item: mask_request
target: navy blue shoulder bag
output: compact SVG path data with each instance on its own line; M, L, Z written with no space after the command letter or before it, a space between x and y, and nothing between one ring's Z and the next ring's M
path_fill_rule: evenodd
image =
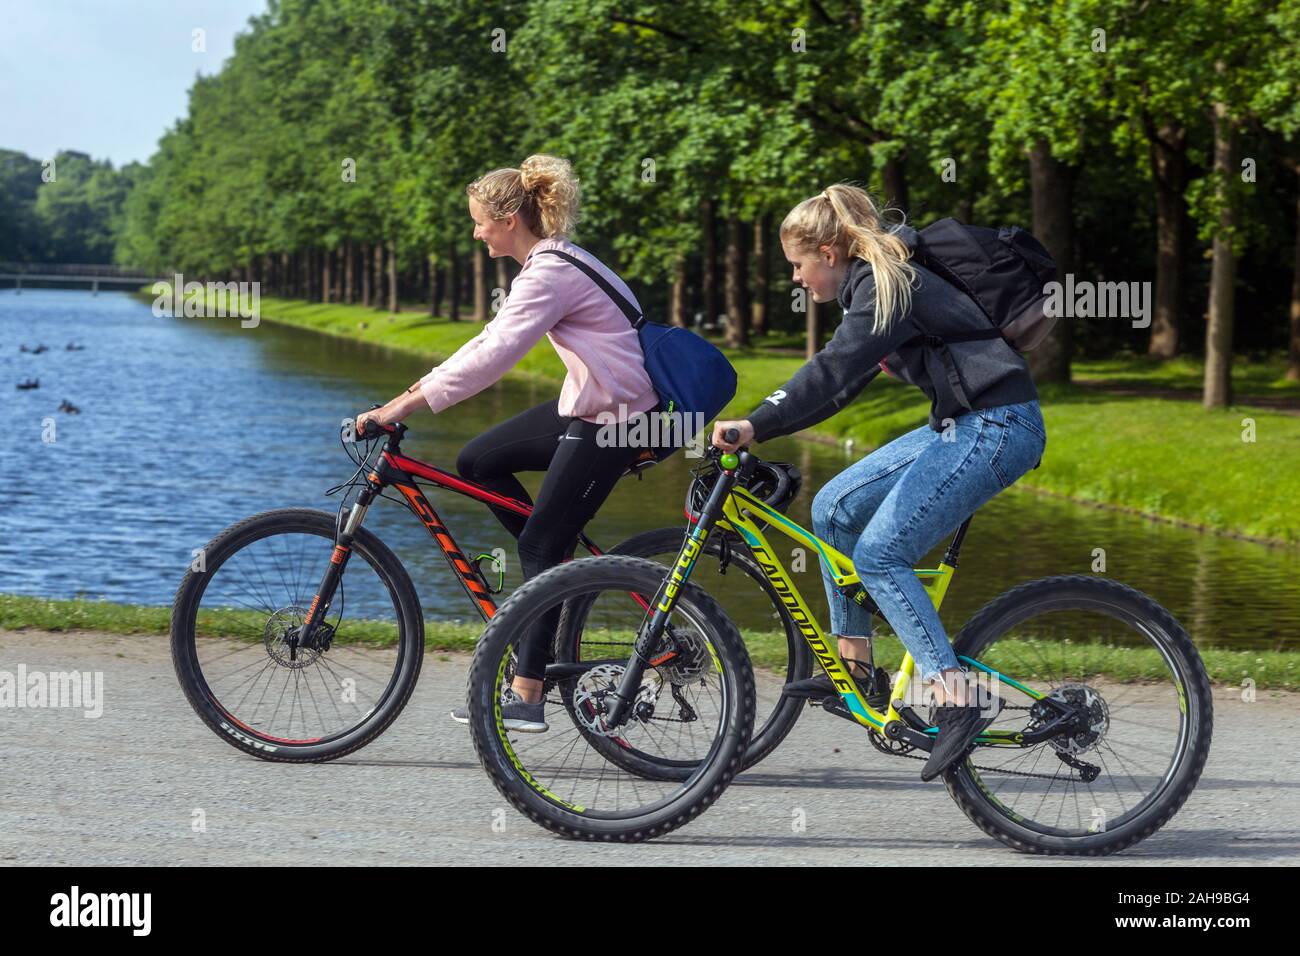
M675 413L699 414L702 428L712 422L735 395L738 377L731 364L718 348L688 329L650 322L598 272L576 257L557 249L544 249L539 252L557 255L579 268L600 287L621 310L637 332L644 356L644 365L660 401L655 411ZM674 449L665 449L658 453L660 460L671 454ZM699 429L691 429L688 439Z

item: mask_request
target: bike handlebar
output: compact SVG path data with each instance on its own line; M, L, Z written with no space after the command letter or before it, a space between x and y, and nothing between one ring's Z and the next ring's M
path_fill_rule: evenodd
M356 443L388 436L395 438L399 441L406 432L408 427L403 423L387 424L381 424L372 419L368 419L363 429L356 430L353 422L353 434L352 441ZM349 424L345 423L341 430L347 432ZM382 406L374 405L371 410Z

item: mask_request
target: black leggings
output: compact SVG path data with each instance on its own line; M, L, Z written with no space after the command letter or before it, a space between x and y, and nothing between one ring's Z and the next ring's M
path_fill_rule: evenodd
M559 415L558 400L550 400L518 414L469 441L459 454L456 465L460 475L499 493L532 504L532 499L514 474L521 471L546 471L533 512L528 518L490 505L501 524L516 538L524 581L573 556L579 533L603 503L622 474L643 449L622 445L599 446L596 439L601 425ZM517 676L542 680L561 609L556 607L518 640Z

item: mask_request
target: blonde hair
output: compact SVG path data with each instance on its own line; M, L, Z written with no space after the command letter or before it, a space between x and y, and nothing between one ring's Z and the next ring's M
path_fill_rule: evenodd
M872 266L876 290L873 333L879 334L886 330L896 312L902 314L910 308L912 287L918 275L909 260L912 251L896 233L896 229L884 224L881 210L865 190L855 185L841 183L830 186L817 196L802 201L790 211L781 224L780 239L801 252L818 251L823 246L830 246L844 256L861 258Z
M479 202L493 219L503 219L510 215L519 215L527 226L542 238L566 236L577 222L580 193L579 182L567 160L552 156L539 154L530 156L517 168L499 168L473 181L467 188L467 194Z

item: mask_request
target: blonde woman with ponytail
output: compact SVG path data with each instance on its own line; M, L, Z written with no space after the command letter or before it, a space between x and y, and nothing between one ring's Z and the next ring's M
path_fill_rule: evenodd
M457 456L459 474L506 497L534 504L515 474L522 471L545 471L533 511L527 519L500 507L491 510L516 540L525 581L571 556L581 531L634 460L647 449L597 441L603 423L627 421L656 407L659 400L646 371L640 341L629 319L593 277L597 276L640 311L634 294L618 276L591 254L567 239L579 216L580 184L566 159L534 154L516 168L496 169L466 187L474 239L485 243L490 257L510 257L522 266L501 309L474 338L384 407L358 417L359 430L370 417L384 424L400 421L423 406L439 414L495 383L545 335L568 370L559 396L520 413L471 440ZM542 693L544 669L559 609L521 639L512 695L501 711L507 728L522 732L545 732ZM461 707L451 717L467 724L468 714Z
M989 329L988 318L963 292L912 260L918 233L907 225L890 226L870 196L856 185L837 184L798 204L782 222L779 239L796 283L808 289L816 303L838 300L845 314L831 341L744 420L716 422L712 442L727 451L813 426L846 406L882 370L922 389L931 402L928 422L882 446L831 479L814 497L812 513L815 534L851 558L866 590L915 660L922 680L930 682L936 700L938 736L920 776L930 781L962 758L977 735L994 721L1003 704L995 695L982 702L959 664L931 599L911 569L975 510L1039 462L1047 439L1034 385L1024 358L1000 338L957 342L962 334ZM883 706L889 697L889 674L861 663L871 660L872 613L839 593L825 564L822 573L841 654L873 706ZM827 675L786 685L787 696L824 698L838 695ZM726 442L724 432L737 428L739 442Z

